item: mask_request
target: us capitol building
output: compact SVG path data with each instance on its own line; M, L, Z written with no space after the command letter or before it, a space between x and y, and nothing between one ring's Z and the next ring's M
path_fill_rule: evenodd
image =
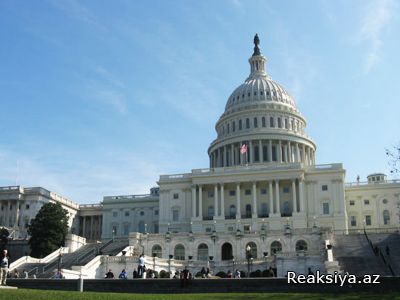
M266 66L267 58L260 52L258 35L254 39L254 51L249 60L250 74L240 86L236 88L228 98L225 109L215 125L217 136L208 148L209 168L192 170L183 174L161 175L155 188L148 195L106 196L100 204L78 205L43 188L0 187L0 224L10 229L16 238L26 238L26 226L45 202L60 202L69 212L71 232L89 241L117 239L129 239L129 245L139 245L146 256L178 261L191 261L194 265L211 264L215 269L226 270L234 268L235 263L250 261L254 265L265 263L277 269L278 275L282 276L288 269L305 273L308 267L323 270L327 269L326 248L335 235L362 233L363 229L376 232L397 232L399 225L400 181L386 179L386 175L379 173L369 175L366 182L345 183L345 170L341 163L317 165L315 161L316 143L306 133L307 122L289 93L269 76Z

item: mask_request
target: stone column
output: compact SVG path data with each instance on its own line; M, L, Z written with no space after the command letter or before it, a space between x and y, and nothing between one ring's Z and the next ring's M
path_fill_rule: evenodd
M291 143L292 142L288 141L288 155L289 157L288 162L292 163L293 161L292 150Z
M192 185L192 217L195 218L196 216L196 185Z
M223 167L226 167L227 165L227 152L226 154L227 150L226 152L227 147L225 145L223 148Z
M230 166L233 166L235 164L234 157L234 144L231 144L231 159Z
M214 186L214 217L217 217L218 215L218 186L216 183Z
M244 154L241 154L240 150L242 145L243 145L243 143L239 143L239 149L238 153L239 157L239 164L242 165L243 165L244 161L243 162L244 158Z
M254 151L253 142L251 141L249 141L249 155L250 153L249 157L250 155L249 159L251 164L255 163L254 162Z
M269 140L268 147L267 160L268 162L272 162L272 140Z
M269 215L273 214L274 213L273 196L273 186L272 181L269 181Z
M199 218L201 219L203 218L202 207L202 185L199 185Z
M222 183L220 184L221 200L221 208L220 215L224 218L225 218L224 205L224 184Z
M237 199L236 208L237 206L236 211L236 219L240 219L241 217L241 211L240 207L241 203L239 202L241 202L240 195L240 183L237 183L236 186L236 201Z
M20 212L18 200L16 200L15 203L15 218L14 227L18 227L19 214Z
M299 149L299 145L300 144L296 143L296 162L301 162L301 158Z
M90 232L89 236L92 241L94 238L94 232L93 223L94 225L93 218L95 217L91 216L90 219Z
M263 156L263 151L262 140L259 140L259 162L261 163L263 162L264 154Z
M311 163L310 156L310 147L307 147L306 152L307 156L306 154L307 158L307 165L311 165L310 161Z
M282 163L282 144L280 139L277 146L278 150L277 148L277 159L279 163Z
M256 182L253 182L252 189L253 196L252 201L253 213L252 218L256 218L258 217L257 212L257 195L256 186Z
M82 233L83 237L87 238L86 237L86 234L85 236L86 230L86 216L81 217L83 218L83 220Z
M296 180L294 180L296 179L292 180L292 185L293 201L293 212L296 213L297 213L297 205L296 188Z
M280 193L279 189L280 191L279 184L279 180L275 180L275 184L276 200L276 213L280 215Z
M300 178L298 182L299 186L299 198L300 212L303 213L305 212L304 197L304 181L301 179Z
M302 161L305 165L306 163L306 158L305 160L306 155L304 154L306 154L305 150L306 152L305 148L305 144L303 144L302 147Z

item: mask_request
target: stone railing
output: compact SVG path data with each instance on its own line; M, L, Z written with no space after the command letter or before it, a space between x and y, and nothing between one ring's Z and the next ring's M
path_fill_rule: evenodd
M378 182L370 182L366 181L360 182L353 182L345 183L345 187L354 187L370 185L371 186L383 184L387 184L400 183L400 179L395 179L391 180L386 180Z

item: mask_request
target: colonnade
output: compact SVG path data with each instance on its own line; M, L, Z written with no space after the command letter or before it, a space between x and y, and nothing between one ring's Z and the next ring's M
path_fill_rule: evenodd
M315 150L311 147L301 143L284 140L250 140L221 146L210 153L210 168L233 166L238 165L269 162L288 163L304 162L307 165L311 165L315 164ZM240 149L243 144L246 144L248 148L246 154L241 154Z
M253 182L251 184L252 189L251 196L252 197L251 206L252 210L251 215L252 218L257 218L261 215L257 208L258 208L258 190L260 190L260 184L264 185L267 183L269 193L268 198L269 213L268 216L281 216L281 189L280 182L283 180L276 179L276 180ZM242 203L241 183L230 183L228 184L221 183L217 184L213 184L214 219L225 219L226 217L231 218L231 216L225 214L225 185L235 185L235 202L231 204L236 205L236 219L241 219L241 201ZM304 195L304 180L297 178L291 179L292 201L292 213L301 213L305 212ZM203 208L203 193L206 191L210 191L210 186L206 189L205 185L192 185L192 218L204 219ZM257 184L259 184L259 188L257 190Z
M23 201L19 200L4 200L0 201L2 209L1 211L2 219L3 221L1 225L8 227L18 227L19 223L20 215L20 206L25 205Z

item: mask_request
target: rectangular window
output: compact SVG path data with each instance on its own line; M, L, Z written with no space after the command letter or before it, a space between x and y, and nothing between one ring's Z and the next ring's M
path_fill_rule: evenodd
M174 222L180 221L179 220L179 210L173 210L172 213L172 217L174 218L172 218Z
M246 118L246 128L249 129L250 127L250 122L249 118Z
M329 215L329 203L323 203L323 214L325 215Z
M262 117L262 127L266 127L266 122L265 117Z
M355 216L351 216L351 226L353 227L357 226L356 217Z
M257 118L254 118L254 128L257 128L258 126L258 122Z
M154 215L157 215L155 216L159 215L159 210L154 210Z
M31 207L30 206L29 204L26 204L26 208L27 210Z
M129 224L124 224L124 233L122 233L126 236L129 235L129 226L130 228Z
M261 189L261 194L267 194L267 189Z
M179 199L179 194L178 193L174 193L173 195L173 199Z
M251 190L250 189L246 189L245 191L245 195L251 195Z
M349 203L350 206L354 206L355 205L355 201L354 200L350 200Z
M230 190L229 192L229 196L235 196L236 195L236 191L234 190Z
M208 197L210 198L214 197L214 195L213 191L208 191Z
M282 124L281 119L279 116L277 120L278 120L278 128L282 128Z
M366 226L371 226L372 220L371 221L371 216L370 215L366 215L365 218L365 222Z
M273 128L274 126L274 121L273 117L270 117L270 127Z
M289 193L290 192L290 188L288 187L283 187L283 193Z
M367 199L364 200L364 205L369 205L370 203L371 202Z
M158 223L154 223L154 233L159 233L159 224Z
M239 130L242 130L242 120L239 120L239 124L238 127L239 125Z
M251 230L251 226L249 225L244 225L243 228L244 232L250 232Z
M209 227L207 227L206 230L207 233L210 233L211 232L211 228Z
M235 123L233 120L232 126L232 130L234 133L236 129L235 126L236 128Z
M322 185L322 191L328 191L328 185Z
M128 217L129 217L130 214L129 211L125 211L125 216Z
M118 212L114 211L113 213L113 217L117 217L118 216Z
M289 129L288 121L289 120L285 119L285 128L288 129Z

